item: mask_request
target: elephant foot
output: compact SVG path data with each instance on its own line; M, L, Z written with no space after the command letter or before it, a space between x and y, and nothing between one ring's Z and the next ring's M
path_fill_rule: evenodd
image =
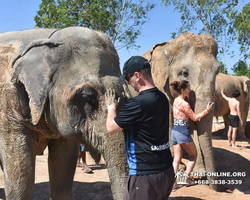
M194 174L196 171L199 175L199 173L202 174L206 173L206 169L205 169L204 165L197 163L194 168L193 170ZM197 177L193 177L199 179L199 178L203 178L199 176Z

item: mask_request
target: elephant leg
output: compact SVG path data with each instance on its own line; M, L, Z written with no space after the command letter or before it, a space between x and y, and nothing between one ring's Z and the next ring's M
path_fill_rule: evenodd
M245 132L246 120L247 117L245 113L244 112L240 112L243 114L241 114L242 116L243 124L241 125L240 123L239 125L237 138L244 139L246 138Z
M74 174L75 174L76 165L78 156L79 146L76 142L68 140L64 138L59 138L61 139L55 140L53 139L49 141L48 146L49 150L48 165L49 169L50 189L50 199L53 200L69 200L73 199L72 190Z
M2 168L4 173L5 187L5 195L7 200L32 200L33 196L35 171L36 142L36 134L32 132L26 128L20 127L21 130L18 129L14 130L10 127L4 138L6 140L0 140L1 151L2 159Z
M223 132L223 135L226 136L227 136L229 126L228 123L228 114L224 115L223 116L224 124L225 128Z
M224 126L225 124L225 129L228 129L228 114L224 115L223 114Z

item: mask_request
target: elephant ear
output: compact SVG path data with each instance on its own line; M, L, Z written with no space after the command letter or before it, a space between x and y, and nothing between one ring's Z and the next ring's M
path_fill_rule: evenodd
M166 61L166 70L165 74L166 73L165 77L166 77L164 89L167 94L167 97L168 95L170 102L171 100L171 104L173 104L174 98L171 93L170 85L171 83L169 81L169 74L171 69L171 65L174 63L175 59L174 55L172 55L172 53L167 49L165 49L165 54L166 58L165 63Z
M169 44L169 42L161 42L163 43L158 43L151 49L142 55L144 57L149 60L153 73L156 77L153 77L156 84L159 89L164 91L171 102L173 101L173 98L170 91L169 84L169 73L170 67L174 61L174 57L171 53L167 48Z
M54 44L48 39L40 40L34 41L28 46L24 52L15 59L12 64L13 69L12 82L17 83L22 83L28 95L28 99L32 123L33 125L37 125L43 112L44 106L47 99L49 83L48 82L49 78L48 74L49 74L47 67L46 69L47 64L44 58L44 50L43 46L50 47L54 45L58 45L59 44Z
M148 60L151 66L152 71L155 72L152 74L157 74L157 75L156 79L160 79L162 82L161 84L158 84L163 87L165 87L164 86L167 81L169 76L168 71L168 69L166 69L166 65L169 65L166 62L165 52L161 52L165 50L165 46L166 46L168 42L161 42L163 43L158 43L151 48L153 49L151 49L142 55L144 57ZM155 81L157 82L157 80L154 80Z
M245 81L244 82L244 86L243 89L244 87L244 92L247 93L249 92L250 80L249 79Z

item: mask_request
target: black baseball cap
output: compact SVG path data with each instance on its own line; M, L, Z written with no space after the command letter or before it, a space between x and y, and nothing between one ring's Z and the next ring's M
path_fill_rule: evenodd
M127 60L124 64L123 69L123 74L119 79L120 81L124 80L127 75L137 71L140 71L141 69L150 68L150 64L149 64L148 60L141 56L133 56Z

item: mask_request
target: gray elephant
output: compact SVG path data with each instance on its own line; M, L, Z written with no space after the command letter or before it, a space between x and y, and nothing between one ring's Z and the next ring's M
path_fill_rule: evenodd
M127 177L127 165L124 145L123 134L119 133L116 137L107 134L105 125L106 115L104 94L107 88L114 88L117 96L122 96L122 87L117 81L120 75L119 58L109 38L102 33L81 27L72 27L60 30L50 29L35 29L16 32L0 33L0 68L1 72L0 81L0 157L1 167L4 173L6 200L29 200L33 199L34 178L36 154L41 154L47 145L49 151L48 162L50 186L50 199L61 200L67 200L72 199L72 185L76 166L79 143L84 143L98 163L101 152L106 162L110 178L112 192L115 199L122 199ZM125 103L125 99L121 98L118 110Z
M218 73L219 68L219 64L216 59L217 51L217 45L215 41L211 36L203 34L204 35L197 35L190 33L183 33L175 39L155 45L152 49L142 55L149 60L151 64L153 78L157 87L166 94L172 104L174 99L178 95L171 89L170 84L174 81L186 80L190 82L190 87L193 91L190 95L189 102L195 113L199 113L205 109L208 103L214 101L215 78ZM199 133L194 134L194 140L197 146L198 156L194 172L215 172L212 143L212 128L213 112L210 113L200 120L200 121L190 124L190 127ZM218 190L218 186L212 185L214 189Z
M225 94L229 97L232 97L232 94L236 89L240 91L241 95L238 99L240 103L240 109L243 122L243 124L239 126L238 132L238 136L242 138L246 138L245 130L249 107L249 89L250 81L248 77L244 76L233 76L220 73L216 76L215 93L215 99L214 116L218 117L219 116L223 116L225 127L227 130L228 128L228 116L230 112L229 105L228 107L228 102L223 98L221 94L221 90L225 90Z

